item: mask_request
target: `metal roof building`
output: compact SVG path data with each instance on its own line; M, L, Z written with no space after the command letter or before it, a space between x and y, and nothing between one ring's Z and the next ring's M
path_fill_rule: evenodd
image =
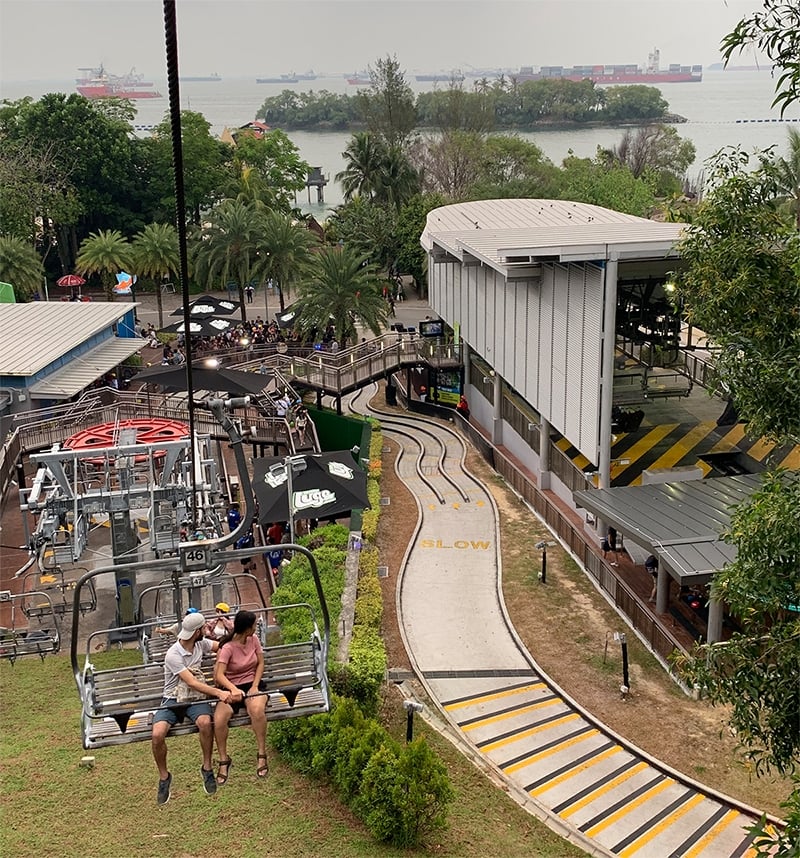
M107 302L32 302L21 304L0 304L0 387L20 401L30 398L40 402L68 399L104 375L141 348L142 339L131 335L136 304Z
M458 329L461 340L490 366L499 386L501 379L519 393L540 414L545 428L553 427L592 462L598 463L600 486L609 486L617 295L617 281L623 278L665 278L678 264L677 246L684 224L660 223L588 204L557 200L510 199L461 203L434 209L428 215L420 243L428 254L429 297L431 305L452 328ZM493 425L493 441L501 444L503 427L498 414L484 415L486 425Z
M429 303L462 340L465 390L476 420L490 431L492 444L508 448L535 473L541 489L551 489L566 502L591 510L600 529L609 523L660 558L657 611L666 611L669 575L679 582L704 583L731 558L732 549L718 538L728 519L729 507L750 494L759 477L749 476L610 489L614 382L617 339L617 314L625 283L647 283L660 290L681 262L677 244L686 225L656 222L587 204L555 200L511 199L460 203L429 211L420 243L428 254ZM551 472L549 440L554 429L596 467L600 490L572 491ZM539 421L539 453L503 418L503 385L521 397ZM482 378L476 383L493 385L491 399L479 394L470 381L471 353L478 358ZM708 640L722 633L722 606L712 600L709 614Z

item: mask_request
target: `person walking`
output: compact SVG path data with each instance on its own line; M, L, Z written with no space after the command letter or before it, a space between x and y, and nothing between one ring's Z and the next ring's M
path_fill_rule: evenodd
M658 560L655 555L651 554L646 559L644 564L646 569L652 577L652 589L648 601L652 603L656 602L658 575Z
M607 559L609 553L613 553L615 559L609 564L612 566L619 566L618 562L617 531L613 526L609 525L604 539L602 540L601 547L604 559Z
M210 685L200 678L200 666L204 656L218 650L220 643L204 638L206 620L201 612L185 615L175 643L168 648L164 661L164 684L161 706L153 715L151 742L152 752L159 774L157 805L164 805L170 800L172 776L167 767L167 753L166 738L172 726L187 717L197 727L202 753L201 773L205 792L210 795L216 793L216 780L214 776L212 756L214 736L209 698L216 697L220 702L228 704L242 700L242 692ZM180 680L197 695L196 700L178 703L178 686Z
M245 288L245 292L246 298L247 303L253 303L254 293L254 288L252 283L248 283Z
M257 762L256 773L259 778L267 777L269 770L266 748L266 707L269 697L259 689L264 670L264 657L261 643L255 634L257 619L255 612L241 610L235 617L232 631L220 641L214 676L216 684L232 696L237 693L241 695L236 701L228 703L219 702L214 715L214 731L219 757L216 782L220 786L227 782L233 762L228 752L227 745L230 718L244 705L250 718L251 727L257 742Z

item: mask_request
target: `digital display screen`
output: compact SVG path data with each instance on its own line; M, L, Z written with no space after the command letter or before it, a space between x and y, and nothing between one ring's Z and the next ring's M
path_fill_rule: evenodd
M444 324L442 320L428 320L419 322L419 331L421 336L426 337L441 337L444 333Z

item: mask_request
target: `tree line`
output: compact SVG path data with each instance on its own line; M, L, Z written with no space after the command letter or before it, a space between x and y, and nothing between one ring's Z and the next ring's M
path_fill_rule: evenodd
M418 94L411 105L415 127L422 129L462 127L469 130L532 129L541 126L573 124L609 124L666 122L669 118L668 105L658 88L645 85L599 87L592 81L548 80L520 81L513 77L502 76L491 81L486 78L475 80L472 92L465 89L461 80L452 79L446 88ZM363 128L373 93L366 90L351 95L334 93L326 90L298 92L286 89L277 95L266 99L256 113L256 118L288 130L349 130Z

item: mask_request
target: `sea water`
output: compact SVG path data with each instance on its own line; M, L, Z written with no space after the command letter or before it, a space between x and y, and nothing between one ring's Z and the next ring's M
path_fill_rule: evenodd
M693 142L697 153L695 163L687 170L691 178L699 177L706 160L724 146L738 145L749 151L775 146L779 154L787 154L787 128L800 126L800 104L792 105L781 122L778 109L770 107L774 97L774 79L770 71L705 71L702 82L664 84L660 88L671 112L686 118L687 122L675 126L680 136ZM286 89L299 92L308 90L355 94L359 88L348 84L344 77L325 77L288 86L281 84L257 84L254 78L225 77L220 82L180 82L181 108L201 113L211 125L211 132L218 136L227 128L235 129L254 119L264 101ZM297 192L297 206L323 220L332 208L343 201L342 191L333 177L345 167L344 151L350 139L350 132L289 131L288 135L305 161L321 169L329 181L324 190L324 205L316 204L316 190ZM598 147L609 148L619 143L623 132L620 128L585 128L579 129L519 132L519 136L536 143L550 160L558 164L571 153L579 157L593 157ZM141 135L167 117L168 105L166 80L154 80L155 87L164 97L136 101L137 113L135 121ZM73 81L47 81L13 82L3 81L0 97L13 100L27 96L38 98L49 92L73 92ZM410 81L411 90L419 92L446 85ZM472 84L469 77L464 83L466 89Z

